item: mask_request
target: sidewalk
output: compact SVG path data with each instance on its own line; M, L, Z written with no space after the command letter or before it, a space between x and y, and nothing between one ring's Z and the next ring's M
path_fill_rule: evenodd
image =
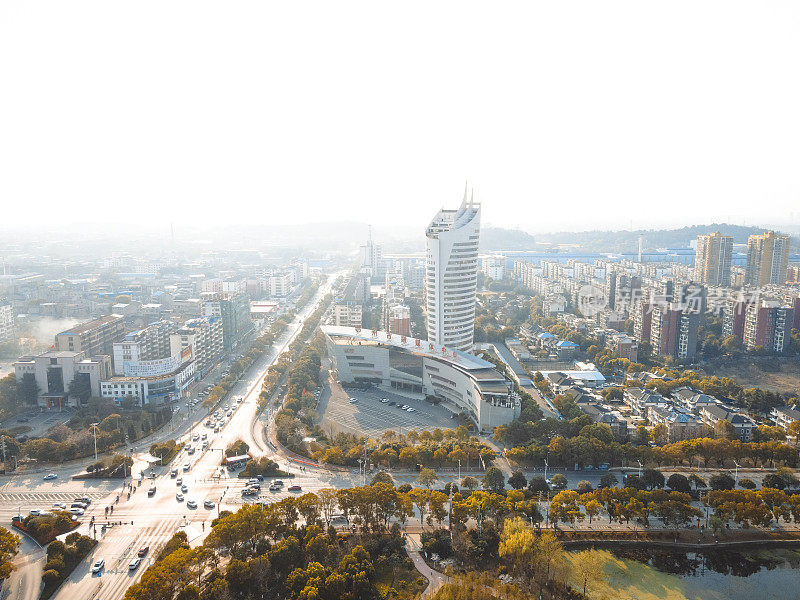
M429 567L422 557L419 535L410 533L407 537L407 545L406 550L408 555L413 562L416 569L427 579L429 583L425 591L421 594L421 598L428 598L435 594L444 584L449 582L450 578L442 573L434 570Z

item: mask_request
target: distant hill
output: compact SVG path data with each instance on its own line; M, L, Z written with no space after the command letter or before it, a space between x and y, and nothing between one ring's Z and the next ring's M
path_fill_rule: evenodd
M482 227L480 234L480 250L485 251L508 250L519 250L532 249L534 244L534 237L530 234L524 231L515 229L509 229L498 227Z
M734 238L734 243L747 243L749 235L765 233L766 229L757 227L735 225L720 223L690 226L676 229L659 230L607 231L563 232L537 235L537 242L557 245L566 244L579 246L583 249L589 251L618 252L637 250L639 237L643 238L644 249L687 247L692 240L696 240L697 235L719 231ZM800 245L800 240L793 236L792 245Z

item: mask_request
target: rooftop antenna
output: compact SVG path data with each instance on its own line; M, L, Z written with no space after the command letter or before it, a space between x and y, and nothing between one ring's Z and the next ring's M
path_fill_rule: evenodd
M638 239L638 262L640 262L641 264L642 258L642 252L643 236L640 235Z

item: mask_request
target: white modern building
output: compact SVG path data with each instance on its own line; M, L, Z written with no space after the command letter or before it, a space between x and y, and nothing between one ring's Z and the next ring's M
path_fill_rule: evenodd
M480 204L474 202L467 189L459 210L440 210L426 230L427 245L425 286L428 340L438 346L445 346L469 352L473 344L480 227Z
M184 352L169 358L152 361L141 361L135 364L127 363L131 376L115 377L100 383L100 395L105 398L110 398L119 401L129 398L133 398L141 405L149 403L173 401L181 397L183 390L191 384L195 377L195 362L191 360L191 352ZM181 358L188 359L181 362Z
M442 401L442 405L454 412L466 414L481 431L489 431L512 420L520 414L520 399L513 390L512 382L494 368L493 364L470 354L426 341L380 331L374 332L357 328L322 326L329 353L334 362L338 378L342 383L363 382L391 388L400 393L406 392L436 396Z

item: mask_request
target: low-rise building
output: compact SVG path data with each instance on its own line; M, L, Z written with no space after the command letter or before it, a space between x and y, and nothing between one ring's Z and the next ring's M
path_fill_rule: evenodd
M623 401L630 409L633 414L642 417L646 417L650 408L657 406L667 407L671 405L663 396L646 389L634 387L627 387L623 393Z
M795 421L800 421L800 411L794 406L790 407L776 407L772 409L771 416L775 424L787 431L789 424Z
M694 415L689 412L673 406L656 405L648 407L648 421L653 425L661 424L665 425L670 443L682 440L693 439L699 436L702 425L701 421Z
M87 388L91 392L90 397L100 397L101 382L109 378L112 372L110 355L100 355L87 358L83 352L54 350L34 356L21 357L14 365L17 381L21 382L25 377L33 377L39 390L37 401L39 406L50 408L62 408L66 406L78 406L87 400L70 396L70 388L75 378L84 378Z
M493 364L473 355L418 339L406 338L382 331L367 331L357 328L322 326L330 356L334 362L338 378L343 382L364 382L417 394L433 395L441 399L444 406L457 413L463 413L471 419L481 431L489 431L512 420L520 414L521 406L519 397L513 391L512 382L494 368Z
M705 406L700 409L699 415L703 423L710 427L714 427L721 421L729 421L733 426L737 436L740 440L746 442L751 441L752 437L752 431L756 428L756 424L749 416L745 415L730 407L720 404L712 406Z
M78 325L55 335L55 350L69 352L80 352L88 357L98 355L112 355L114 342L121 341L125 334L124 321L123 315L110 314Z

